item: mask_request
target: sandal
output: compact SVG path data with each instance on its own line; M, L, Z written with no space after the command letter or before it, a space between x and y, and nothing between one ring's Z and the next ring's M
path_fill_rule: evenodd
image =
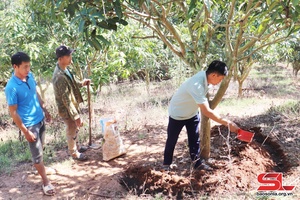
M55 193L55 187L50 183L46 186L42 185L42 188L45 195L49 196L53 196Z
M74 160L82 161L86 161L88 158L85 154L81 153L80 152L79 157L73 157Z

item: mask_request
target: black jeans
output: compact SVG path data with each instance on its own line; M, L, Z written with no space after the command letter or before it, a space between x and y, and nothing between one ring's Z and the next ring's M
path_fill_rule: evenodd
M201 162L199 158L200 151L200 147L199 128L200 118L199 114L198 114L193 117L189 119L185 120L176 120L170 117L169 118L167 133L168 134L164 152L164 159L163 163L164 165L168 165L172 164L174 150L180 133L183 127L185 126L187 131L188 137L188 141L190 156L192 160L193 161L194 161L198 160L194 166L198 166Z

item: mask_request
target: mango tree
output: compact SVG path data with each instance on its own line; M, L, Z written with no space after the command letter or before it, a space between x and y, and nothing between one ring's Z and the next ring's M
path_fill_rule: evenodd
M211 108L214 109L220 101L228 88L230 80L240 74L240 80L244 80L249 71L254 55L261 50L271 45L285 40L290 34L299 30L299 21L298 14L300 7L296 0L292 2L272 1L237 1L239 0L213 2L209 1L196 1L191 0L190 3L181 1L161 1L154 0L143 2L139 9L123 4L126 11L126 16L130 17L138 21L153 30L171 50L193 68L205 68L209 60L217 58L212 53L216 53L218 57L226 62L229 67L229 74L223 81L218 91L210 103ZM201 146L202 150L201 155L205 158L209 158L210 146L210 127L209 120L204 116L202 116L201 126L202 134ZM278 37L280 32L287 33ZM184 24L186 28L179 26ZM215 49L218 47L219 51Z
M10 57L18 51L23 51L27 53L31 58L31 69L34 73L42 96L44 96L45 89L47 88L47 83L45 87L42 87L42 83L46 83L45 80L49 75L49 64L52 60L49 54L51 55L51 41L48 41L46 35L49 35L44 28L38 27L32 23L30 16L30 12L27 11L25 3L16 2L12 1L7 6L1 13L2 17L2 22L0 27L1 41L1 45L2 44L0 48L2 56L1 67L3 67L1 75L5 77L2 77L7 80L11 75L12 71L10 61ZM41 76L42 73L45 76Z

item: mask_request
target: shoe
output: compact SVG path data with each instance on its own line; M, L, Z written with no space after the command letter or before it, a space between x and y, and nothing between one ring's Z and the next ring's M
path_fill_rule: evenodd
M52 196L55 195L55 187L50 183L46 186L42 185L43 193L48 196Z
M176 164L172 164L170 165L164 165L163 164L162 169L166 171L173 170L177 168L177 165Z
M80 153L78 157L73 157L74 160L82 161L86 161L88 158L85 154L81 153Z
M170 169L175 170L173 169L177 169L177 165L176 164L172 164L168 167L170 167Z
M203 163L195 169L199 170L212 171L213 171L213 168L208 165L204 163Z
M169 171L170 169L170 165L163 165L162 168L163 171Z
M209 171L213 171L213 168L208 165L204 159L200 159L202 160L197 160L199 161L195 164L194 169L201 170Z
M78 150L79 153L83 153L88 150L88 147L84 146L81 146Z

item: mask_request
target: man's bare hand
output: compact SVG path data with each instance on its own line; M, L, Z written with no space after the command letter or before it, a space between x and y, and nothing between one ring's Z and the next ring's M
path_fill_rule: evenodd
M83 126L83 122L80 117L79 118L75 120L76 126L78 127L82 127Z
M90 85L91 81L90 79L84 79L82 82L82 86Z
M229 127L231 132L237 133L240 128L233 122L229 122Z
M36 141L36 137L35 136L31 131L27 129L27 130L25 133L24 131L24 135L27 141L30 142L35 142Z

